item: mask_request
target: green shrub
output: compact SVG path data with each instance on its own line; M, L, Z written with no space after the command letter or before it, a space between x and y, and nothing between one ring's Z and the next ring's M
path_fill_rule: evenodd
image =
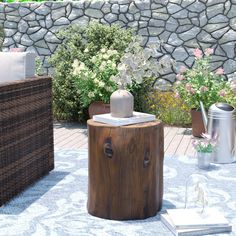
M2 51L2 47L4 39L5 34L4 36L4 30L2 26L0 24L0 51Z
M181 99L176 97L174 92L172 91L162 91L158 89L157 89L150 93L149 96L148 102L149 108L149 112L156 115L158 119L162 120L165 124L172 125L189 126L191 123L190 108L186 106L186 105Z
M88 26L84 27L77 25L72 25L67 28L62 30L57 34L60 39L62 39L62 43L58 47L56 51L52 56L50 60L51 65L54 67L53 94L54 98L53 100L54 114L56 119L77 120L84 120L84 113L85 113L79 100L79 95L75 85L72 65L75 59L77 59L85 64L88 68L92 67L90 59L98 53L102 48L115 49L121 56L124 52L129 43L133 40L133 35L131 30L121 29L119 26L115 25L110 26L97 23L90 23Z

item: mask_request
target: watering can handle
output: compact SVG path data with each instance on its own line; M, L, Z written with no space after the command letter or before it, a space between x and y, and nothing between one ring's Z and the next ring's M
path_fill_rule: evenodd
M204 125L205 131L207 131L207 125L208 121L206 112L203 104L201 100L200 103L201 113Z

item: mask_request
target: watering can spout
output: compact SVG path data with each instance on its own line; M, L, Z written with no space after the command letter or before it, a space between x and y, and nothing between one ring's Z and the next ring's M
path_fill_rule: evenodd
M202 117L205 129L206 132L207 129L207 125L208 121L206 112L203 104L201 100L200 103L200 105Z

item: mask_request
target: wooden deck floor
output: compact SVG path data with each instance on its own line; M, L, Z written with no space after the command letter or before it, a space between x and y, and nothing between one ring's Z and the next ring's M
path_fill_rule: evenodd
M77 123L54 123L54 141L55 149L72 149L87 148L87 140L88 142L87 133L87 129L86 125L81 124ZM169 127L165 126L164 129L164 135L165 137L164 142L164 146L165 154L170 155L183 155L192 156L194 155L194 151L191 144L192 135L191 134L191 129L185 128L173 127Z

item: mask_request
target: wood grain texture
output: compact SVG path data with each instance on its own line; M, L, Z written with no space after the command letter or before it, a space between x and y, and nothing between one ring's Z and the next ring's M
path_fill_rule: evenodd
M143 219L155 215L162 205L163 191L163 168L164 146L164 140L163 125L159 122L155 121L126 126L115 127L110 125L99 123L90 120L87 122L88 126L89 170L88 199L87 206L89 214L103 218L120 220L135 219Z

